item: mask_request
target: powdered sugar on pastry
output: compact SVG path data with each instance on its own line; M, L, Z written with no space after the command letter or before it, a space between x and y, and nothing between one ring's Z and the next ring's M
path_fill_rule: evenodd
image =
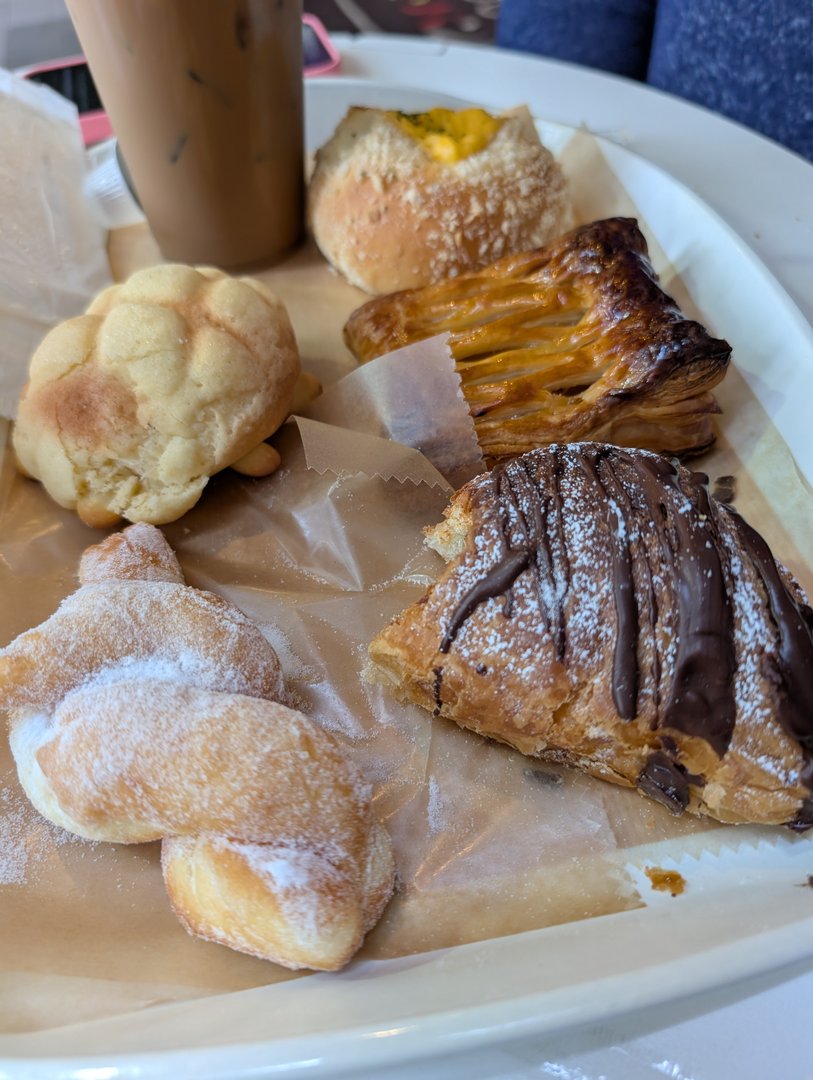
M162 581L112 580L87 584L65 599L55 613L41 625L21 635L3 651L4 703L10 711L33 707L52 709L70 691L100 672L123 663L159 661L170 665L192 685L278 699L283 693L283 681L277 655L257 627L242 612L218 596L184 585Z
M394 869L390 839L372 813L370 786L335 737L279 700L284 690L279 662L270 644L243 613L218 597L160 577L179 573L150 525L106 541L82 563L90 581L65 600L53 617L0 651L0 700L11 716L10 741L20 780L33 805L49 820L85 839L132 843L162 839L162 864L169 897L181 922L194 934L293 967L338 968L348 961L385 907L393 889ZM143 553L147 581L137 578L139 552Z
M446 522L435 531L442 551L452 553L448 568L420 602L407 610L371 642L370 655L380 676L401 697L529 754L581 767L602 778L639 789L677 812L687 809L725 821L780 822L802 830L813 824L810 753L813 736L813 612L792 577L775 561L764 541L731 509L711 499L701 477L658 455L597 443L578 443L540 448L477 478L455 495Z
M116 579L159 580L184 584L185 580L177 558L161 531L146 524L137 524L118 533L111 535L103 545L95 545L85 550L80 560L78 577L81 584L87 584L95 581Z

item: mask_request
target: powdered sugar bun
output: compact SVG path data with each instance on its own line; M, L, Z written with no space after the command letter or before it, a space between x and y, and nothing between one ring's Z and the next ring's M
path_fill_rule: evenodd
M169 898L182 924L193 934L293 968L337 969L350 959L381 914L394 889L394 861L389 837L372 812L370 787L338 739L281 702L285 685L277 654L259 629L238 609L217 595L187 586L175 554L155 527L138 523L85 552L80 565L80 586L45 623L24 633L0 651L0 706L9 714L11 747L21 784L33 805L50 821L85 839L124 843L163 840L162 863Z
M106 580L155 580L185 584L185 579L176 555L160 530L146 523L138 523L111 535L102 543L87 548L81 557L78 576L81 585Z
M172 677L203 688L279 700L284 696L284 682L277 653L255 624L238 608L213 593L170 581L148 580L112 580L89 583L70 595L44 623L23 633L0 652L0 702L10 712L38 710L50 713L68 693L101 674L112 680L127 675Z
M63 698L49 719L36 712L17 719L12 728L12 748L23 788L39 811L51 821L86 839L127 844L163 839L162 865L169 898L180 921L193 934L292 968L309 967L331 970L346 963L379 917L392 892L393 862L390 840L371 812L369 786L333 737L302 714L268 700L195 688L156 670L118 679L99 675Z
M175 914L191 934L263 958L270 958L290 968L309 967L332 970L342 966L357 950L365 934L375 926L392 894L394 869L392 847L385 829L369 812L366 798L353 803L366 827L353 842L342 849L277 840L271 843L245 843L227 836L206 834L168 837L162 843L162 866L165 883ZM333 813L342 806L337 800Z
M421 142L406 132L392 114L375 108L351 108L329 141L317 152L308 195L309 224L317 244L330 263L355 285L371 293L383 293L425 285L484 266L506 254L544 245L571 223L564 175L550 152L541 143L530 113L524 107L499 117L497 131L483 148L451 162L437 161Z

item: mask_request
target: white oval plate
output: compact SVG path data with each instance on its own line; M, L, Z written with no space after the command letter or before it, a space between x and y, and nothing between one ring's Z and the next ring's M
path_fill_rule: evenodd
M212 1080L238 1076L383 1076L389 1068L534 1035L542 1035L719 986L813 955L813 896L805 885L813 864L813 840L746 828L737 832L738 848L708 862L689 857L692 888L678 903L657 893L642 909L397 960L356 962L339 974L319 975L252 990L160 1006L123 1016L30 1035L0 1036L0 1075L22 1080L103 1080L114 1077ZM743 242L692 192L652 165L614 143L600 142L606 159L641 211L667 257L701 305L711 329L734 344L736 364L791 449L803 475L813 482L813 441L806 437L806 403L813 399L813 331L777 283ZM307 84L308 146L312 149L325 139L351 103L410 109L471 104L456 97L341 78L324 78ZM574 135L571 129L539 123L544 140L555 149ZM659 861L668 865L668 852L658 852Z

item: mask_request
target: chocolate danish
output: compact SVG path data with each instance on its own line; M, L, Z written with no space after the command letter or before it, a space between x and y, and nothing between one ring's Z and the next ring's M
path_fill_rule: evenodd
M655 453L595 443L541 447L476 478L455 494L442 523L427 531L428 543L447 559L447 567L428 593L377 636L369 648L373 671L402 698L528 754L577 766L603 779L639 789L677 813L686 810L730 822L786 823L801 831L813 823L813 614L799 585L771 553L766 542L736 511L708 495L705 477Z

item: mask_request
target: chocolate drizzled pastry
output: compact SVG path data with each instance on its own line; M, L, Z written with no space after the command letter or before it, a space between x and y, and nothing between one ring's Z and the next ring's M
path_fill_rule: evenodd
M719 409L710 391L724 377L732 350L726 341L711 337L699 323L686 318L672 298L661 289L649 259L645 239L633 218L611 218L577 228L545 247L503 258L478 272L459 276L428 287L399 292L370 301L353 313L344 328L346 344L361 362L437 334L446 333L483 453L491 462L517 455L541 445L592 439L679 455L698 454L713 443L712 417Z
M802 830L813 823L813 614L798 584L773 557L764 540L735 511L709 496L703 476L657 454L596 443L542 447L479 476L455 494L442 523L427 531L428 543L447 559L447 567L426 595L378 635L370 647L371 669L401 697L528 754L581 767L602 779L637 788L675 812L687 810L731 822L785 823Z

